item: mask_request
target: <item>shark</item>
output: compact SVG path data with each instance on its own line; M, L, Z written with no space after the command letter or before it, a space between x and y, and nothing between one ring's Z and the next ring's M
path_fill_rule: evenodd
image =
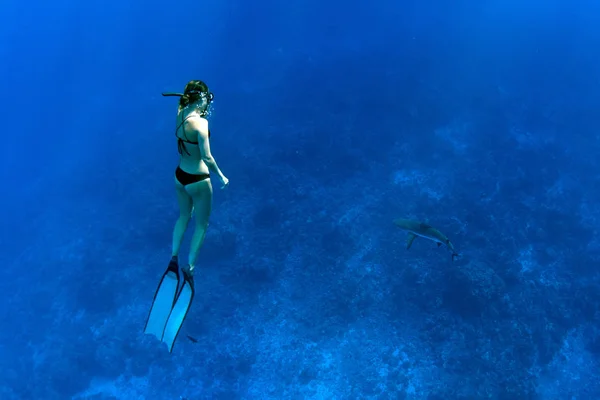
M407 243L407 250L410 249L413 242L418 236L437 243L438 247L445 245L451 253L452 261L459 256L450 240L442 233L438 230L427 224L419 221L399 218L394 220L394 224L403 230L408 232Z

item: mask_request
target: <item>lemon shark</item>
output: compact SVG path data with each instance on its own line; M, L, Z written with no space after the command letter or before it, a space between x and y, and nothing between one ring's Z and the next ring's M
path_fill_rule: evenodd
M393 223L403 230L408 232L407 243L407 250L410 249L413 242L418 236L432 241L436 243L438 247L445 245L451 252L453 260L460 255L455 250L453 245L447 237L442 233L440 231L425 223L418 221L406 219L395 219Z

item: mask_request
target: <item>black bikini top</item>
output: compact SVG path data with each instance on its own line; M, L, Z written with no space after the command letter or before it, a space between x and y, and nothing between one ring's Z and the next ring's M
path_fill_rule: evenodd
M179 137L177 134L177 132L189 118L194 117L194 115L188 115L177 127L175 133L176 136L178 140L178 150L179 154L183 154L184 151L187 155L190 155L185 145L185 143L194 144L198 145L198 142L194 142L189 140L188 139ZM210 130L209 128L208 136L210 139ZM185 136L185 131L183 128L183 132L184 138Z

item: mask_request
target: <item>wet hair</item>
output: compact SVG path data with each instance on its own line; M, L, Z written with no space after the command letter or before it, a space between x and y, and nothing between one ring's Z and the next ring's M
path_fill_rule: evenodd
M197 80L191 80L186 84L183 95L180 97L179 104L180 110L200 100L204 96L207 101L207 106L210 102L209 97L210 93L207 85L203 81Z

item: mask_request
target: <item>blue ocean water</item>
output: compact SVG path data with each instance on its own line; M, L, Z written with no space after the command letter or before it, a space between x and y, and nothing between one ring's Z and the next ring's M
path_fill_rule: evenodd
M482 1L414 0L401 2L236 0L192 2L4 0L0 6L0 133L1 224L0 243L0 399L73 400L208 399L600 399L600 241L597 228L600 217L600 4L592 1ZM163 91L180 91L190 79L203 79L215 94L214 111L210 118L212 152L231 185L224 191L216 190L210 226L196 271L196 298L172 353L143 329L156 286L169 260L173 225L178 215L172 177L179 158L174 137L176 99L160 97ZM453 263L448 252L421 238L406 250L406 235L391 222L397 217L424 221L446 233L462 256Z

